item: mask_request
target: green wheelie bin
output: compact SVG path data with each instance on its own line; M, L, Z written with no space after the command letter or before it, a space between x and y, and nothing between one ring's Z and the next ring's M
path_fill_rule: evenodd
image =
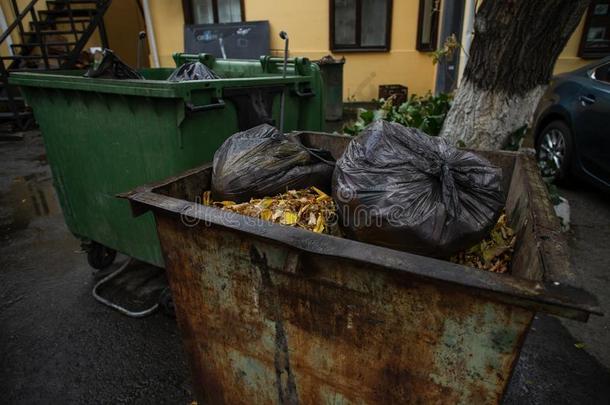
M285 78L283 74L283 59L264 56L257 60L217 60L209 54L190 55L174 54L177 67L188 61L200 61L220 75L223 79L170 82L166 80L174 68L145 69L140 72L146 80L121 80L83 77L83 71L71 71L47 73L13 73L10 78L10 83L21 87L25 100L32 107L43 136L48 160L52 170L54 184L68 227L73 234L87 244L89 263L96 268L103 268L111 264L117 251L151 264L163 267L164 263L152 214L133 219L128 202L114 197L141 184L168 177L211 160L216 149L233 133L264 123L279 123L281 94L285 93L284 130L321 130L323 126L324 98L319 68L305 58L289 58Z

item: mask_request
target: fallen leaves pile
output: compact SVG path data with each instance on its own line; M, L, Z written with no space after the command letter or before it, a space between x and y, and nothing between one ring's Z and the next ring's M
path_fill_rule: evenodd
M203 204L217 207L240 214L265 220L280 224L306 229L318 233L340 235L336 217L336 208L333 199L328 195L316 187L311 187L301 190L290 190L274 197L266 197L259 199L252 199L248 202L238 204L232 201L213 202L211 198L211 191L203 192Z
M456 263L488 271L499 273L505 273L508 271L514 250L516 238L512 229L507 225L507 216L503 213L488 237L469 249L459 253L451 258L450 261Z
M252 199L248 202L238 204L232 201L212 201L210 191L204 191L203 196L203 204L220 208L224 210L281 224L309 230L314 232L342 236L338 224L336 213L336 205L331 197L316 187L310 187L302 190L291 190L277 196ZM489 236L474 246L450 258L451 262L497 273L504 273L508 271L514 250L516 238L513 231L508 225L506 216L503 212Z

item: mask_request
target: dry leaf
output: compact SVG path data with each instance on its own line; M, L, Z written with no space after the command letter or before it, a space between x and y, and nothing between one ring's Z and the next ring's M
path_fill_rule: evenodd
M493 230L490 232L489 236L470 248L453 256L450 260L452 262L480 269L498 273L504 273L508 271L516 241L513 230L508 225L508 221L506 215L502 214L498 220Z
M296 213L290 211L286 211L283 215L282 223L287 225L291 225L297 223L298 219L298 217Z
M263 209L260 213L260 218L264 220L270 221L272 217L273 213L271 210L267 209Z
M246 203L236 204L230 201L212 202L208 191L204 192L204 204L213 206L238 213L285 225L295 226L319 233L324 233L336 235L340 235L339 227L336 223L335 204L331 197L319 189L314 187L301 190L289 190L285 193L272 197L265 197L261 199L252 199Z
M211 196L211 191L208 190L203 193L203 197L202 201L203 205L211 205L212 201Z
M314 229L312 230L317 233L322 233L325 227L325 221L323 216L319 214L317 218L316 224Z

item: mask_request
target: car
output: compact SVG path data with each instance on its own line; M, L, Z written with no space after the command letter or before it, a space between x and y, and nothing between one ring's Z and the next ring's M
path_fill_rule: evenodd
M566 184L577 179L587 181L605 190L610 190L610 56L573 71L555 76L541 99L534 115L533 132L537 159L543 175L560 184Z

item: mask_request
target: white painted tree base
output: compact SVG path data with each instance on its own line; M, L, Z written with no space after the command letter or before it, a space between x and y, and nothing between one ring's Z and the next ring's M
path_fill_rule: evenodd
M465 79L460 86L451 107L440 135L454 145L483 150L497 150L506 145L511 134L525 125L530 124L537 105L547 86L540 85L523 95L509 94L502 91L492 91L480 89Z

